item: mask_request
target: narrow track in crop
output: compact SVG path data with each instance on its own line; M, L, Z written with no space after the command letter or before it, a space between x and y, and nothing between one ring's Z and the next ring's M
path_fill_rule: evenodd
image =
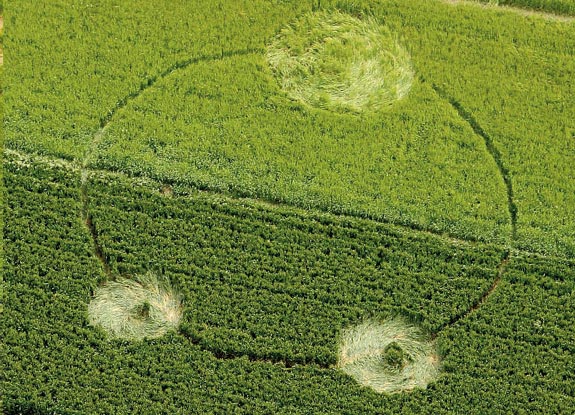
M336 362L328 362L320 360L321 359L314 360L299 358L287 358L279 356L265 355L259 355L248 352L230 351L226 351L218 350L203 344L202 338L183 329L179 331L190 343L200 348L204 351L211 353L215 358L223 360L246 359L251 362L270 363L268 364L280 365L287 369L291 369L300 366L314 366L320 369L331 369L335 368Z
M81 186L80 186L82 217L91 238L95 257L96 255L108 280L115 280L112 269L100 241L100 236L94 219L90 212L89 181L90 174L94 171L90 167L97 155L99 147L105 135L115 116L131 102L139 97L146 91L151 88L160 80L167 77L175 71L185 68L195 63L217 61L230 57L252 54L263 52L255 49L247 49L238 51L226 52L215 55L208 55L177 62L159 74L150 78L136 91L131 92L119 101L100 121L100 126L94 135L81 163ZM448 95L436 85L431 85L436 93L443 99L447 100L457 112L485 142L487 149L497 165L507 189L509 208L513 232L512 239L515 239L516 217L516 209L513 200L513 193L511 181L501 159L501 155L494 145L493 141L468 111L457 101ZM212 354L219 359L232 359L243 358L256 362L264 362L281 365L287 369L297 366L306 365L312 365L324 369L330 369L334 367L334 362L294 359L290 360L280 356L258 356L242 352L224 352L206 347L201 339L182 329L182 333L193 344ZM495 291L500 282L509 259L508 253L498 267L497 276L492 285L468 309L452 317L449 321L439 328L434 337L444 329L455 324L468 316L481 307ZM416 231L430 233L446 237L442 233L424 229L416 225L398 224L403 227ZM466 243L474 242L449 236L453 241ZM257 201L277 204L277 201ZM163 185L170 185L174 183L163 183Z
M505 186L507 193L507 206L511 223L511 246L517 239L517 206L514 199L513 192L513 185L509 171L505 166L500 151L495 145L493 139L469 111L456 99L435 83L430 83L431 87L440 98L449 103L463 121L469 125L475 134L483 139L487 151L495 163ZM456 324L460 321L466 318L481 307L495 293L511 259L511 251L508 250L502 260L497 269L497 274L491 286L466 310L452 317L446 324L442 325L434 335L435 336L443 330ZM426 83L425 77L421 77L421 82Z
M516 240L517 232L517 207L514 200L514 195L512 181L508 170L505 166L501 154L490 135L488 134L474 117L460 102L450 95L442 88L435 84L431 83L432 88L440 98L448 102L462 119L471 127L475 134L482 138L485 144L487 150L497 166L501 177L505 185L507 194L507 202L510 218L512 230L511 239L512 242ZM426 81L422 76L421 80L425 83Z
M366 220L394 226L419 233L433 235L454 244L470 244L477 243L476 239L468 239L449 234L419 228L399 222L387 221L383 219L378 219L361 217L348 213L329 213L335 217ZM80 168L77 163L63 158L39 155L40 154L23 152L8 148L4 148L2 153L21 159L14 162L25 165L30 160L34 160L55 168L60 168L79 171ZM295 205L285 203L275 202L263 199L250 197L238 197L214 190L204 189L199 189L192 184L185 186L191 189L209 194L220 195L230 200L251 202L263 207L273 208L280 207L292 209L296 212L301 211L306 213L310 211ZM514 248L510 250L511 254L524 255L554 260L573 260L573 258L567 256L546 254L522 248ZM86 174L115 175L130 179L137 179L145 176L135 176L122 171L92 168L82 168L81 170ZM178 196L171 191L173 183L145 177L149 181L155 183L161 192L169 192L172 197L189 197L186 195ZM318 214L324 211L317 210ZM503 245L495 245L500 247Z
M445 329L455 325L468 317L480 308L495 292L500 283L509 263L511 259L511 255L510 251L507 251L504 256L497 269L496 277L490 286L469 308L454 316L447 322L438 328L438 330L434 333L432 337L435 338Z
M216 350L203 344L202 337L182 329L181 332L191 344L198 346L218 359L227 360L243 358L250 361L274 364L282 366L286 369L306 365L315 366L321 369L332 369L336 366L331 362L326 362L320 359L316 360L288 359L277 356L263 356L250 354L249 352L227 351ZM469 307L452 317L438 328L432 335L432 339L436 339L443 330L455 325L468 317L481 308L497 290L513 254L519 254L534 255L542 258L555 259L566 259L562 257L553 257L519 249L507 250L496 270L496 276L490 285ZM18 159L14 162L25 165L32 160L41 162L51 167L75 170L87 176L93 174L119 176L135 179L126 173L92 169L88 167L80 167L73 161L20 152L5 148L4 153ZM108 277L114 279L103 249L99 243L99 235L92 220L88 215L85 222L93 241L95 253ZM469 243L469 241L441 235L436 235L450 241L455 244L462 243ZM159 189L166 184L156 179L149 179L151 183L156 183ZM268 205L267 202L256 199L244 199L255 203ZM89 201L87 197L81 202L87 210ZM298 208L290 205L278 205L293 209L297 214ZM396 226L413 231L411 227L394 224ZM182 196L172 195L172 197L189 197L184 195ZM83 189L87 192L88 188L86 184ZM346 215L333 215L337 216L346 217ZM230 200L238 200L231 197Z
M259 49L244 49L235 51L223 51L219 54L205 55L176 62L160 73L149 78L141 84L139 89L130 93L119 100L114 108L108 111L107 115L100 119L100 124L99 128L94 135L89 147L83 159L82 166L84 170L97 154L97 149L103 138L107 129L118 112L126 107L132 101L136 99L146 91L151 88L159 81L167 77L176 71L184 69L194 64L205 62L214 62L233 57L242 56L258 53L264 53Z
M136 99L149 89L155 85L158 81L167 77L175 71L187 68L191 65L203 62L212 62L222 60L230 57L243 56L256 53L260 53L263 51L256 49L245 49L235 51L223 51L218 54L200 56L176 62L160 73L152 77L148 78L145 82L141 84L139 89L128 94L118 101L115 107L108 111L107 115L101 119L99 128L94 135L88 148L83 158L81 166L81 185L80 189L82 204L82 217L91 237L95 256L98 258L106 275L108 280L113 280L114 278L111 268L103 249L99 241L99 234L95 223L89 209L90 202L88 193L89 181L89 167L91 163L97 156L99 146L105 135L106 131L116 115L132 101Z
M469 111L456 99L435 83L429 83L439 98L449 103L463 121L464 121L470 126L474 133L484 141L486 149L497 166L500 175L506 187L507 198L507 202L511 225L511 231L510 246L517 240L517 216L518 210L514 200L514 195L512 181L508 170L505 166L503 162L502 156L491 137ZM498 267L497 274L491 286L465 311L452 317L447 323L440 327L434 335L435 336L444 329L454 325L464 319L477 310L485 303L496 290L500 283L507 266L511 258L511 251L508 250ZM420 78L422 83L428 83L422 75Z

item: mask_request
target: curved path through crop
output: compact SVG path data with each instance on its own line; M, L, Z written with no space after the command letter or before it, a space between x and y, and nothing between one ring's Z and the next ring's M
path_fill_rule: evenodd
M41 162L52 167L80 171L87 177L92 174L117 175L130 178L126 173L113 171L92 169L88 167L79 166L77 162L69 161L64 159L48 157L35 154L22 153L11 149L4 149L4 153L15 158L15 162L26 165L32 160ZM496 290L502 279L511 258L511 252L507 252L494 273L494 281L487 290L483 293L465 310L454 316L431 336L435 338L445 329L452 326L465 319L479 309L490 297ZM186 338L193 344L197 345L217 358L222 359L246 358L251 361L264 362L275 364L280 364L286 368L290 368L296 365L310 365L331 370L334 366L311 362L289 361L275 357L258 356L246 354L224 353L218 350L212 350L203 345L201 339L185 334ZM89 230L94 243L97 255L104 269L110 268L100 248L98 248L97 232L95 228ZM565 259L561 257L557 257L539 254L523 250L513 250L517 253L529 255L536 255L542 258L553 259ZM437 235L454 244L470 243L470 241L459 239L444 235ZM256 199L246 199L253 202L269 205L267 201ZM156 179L150 179L153 183L157 183L159 188L166 184ZM410 227L401 224L396 226L417 232L427 232L414 230ZM289 205L282 205L288 207L294 207ZM103 255L98 255L98 250ZM82 202L87 203L87 199ZM336 215L342 217L346 215Z
M97 157L99 147L116 115L130 103L138 98L148 90L155 86L158 81L168 77L176 71L184 69L194 64L204 62L215 62L227 58L252 54L264 54L262 49L244 49L235 51L225 51L219 54L201 56L174 63L165 70L145 81L138 90L132 92L120 99L115 107L108 111L106 116L100 120L100 126L93 136L84 155L81 165L82 216L93 241L93 248L96 256L99 260L108 279L113 280L114 278L102 248L99 243L98 231L89 210L88 179L91 164ZM447 236L444 233L423 227L415 223L408 225L400 225L416 231L429 233L440 236ZM450 239L461 242L475 242L475 240L460 238L455 235L447 235ZM260 200L264 202L278 204L276 200ZM392 221L378 220L382 222L398 225ZM168 189L169 183L164 183Z
M160 80L169 76L177 70L186 68L193 64L203 62L213 62L230 57L240 56L264 52L257 49L243 49L245 50L229 51L218 54L197 57L175 63L159 74L150 78L136 91L130 93L124 97L100 121L100 125L87 148L81 163L81 180L82 216L87 229L91 237L95 255L101 263L108 280L113 280L114 276L99 241L99 236L97 227L90 212L90 202L88 193L89 183L90 165L97 157L99 146L116 115L132 101L140 96ZM443 99L448 101L457 112L485 142L487 149L497 165L507 188L508 202L513 232L512 239L515 239L516 213L511 182L501 160L501 155L495 147L492 140L470 114L456 100L449 96L440 88L432 84L433 89ZM498 268L495 280L491 287L467 310L459 315L454 317L443 327L439 331L458 322L479 308L496 289L509 261L509 251ZM251 360L280 363L290 368L294 364L281 359L276 361L257 356L244 356ZM240 357L224 355L215 351L210 351L217 357L222 359ZM190 339L191 343L200 344L199 339ZM422 231L415 225L411 229Z
M431 82L431 87L441 99L448 102L457 113L461 119L469 125L476 135L480 137L484 142L487 150L497 167L507 192L507 202L511 225L512 228L509 247L499 265L496 276L492 284L475 303L473 303L469 309L455 316L447 323L437 331L439 332L445 328L452 326L472 313L481 307L497 289L508 264L511 259L511 248L516 240L517 232L517 216L518 210L514 200L514 195L512 181L508 170L505 166L500 152L495 145L494 141L474 117L460 102L450 95L442 88ZM420 79L422 83L426 83L425 77L421 76Z
M81 166L81 181L82 215L86 226L91 236L96 257L98 258L108 279L113 281L114 277L112 274L111 268L99 243L99 237L96 225L89 210L88 182L89 170L89 165L97 155L99 146L108 128L112 122L116 114L128 105L132 101L137 98L157 83L157 81L167 77L175 71L180 69L184 69L193 64L204 62L211 62L221 60L229 57L240 56L261 52L260 50L252 49L245 49L236 51L224 52L212 55L206 55L177 62L159 74L150 78L136 91L130 93L121 99L114 108L108 111L107 115L100 120L100 126L94 135L83 158Z
M505 166L500 152L495 145L493 140L487 132L483 128L469 111L465 109L461 103L436 84L432 83L431 86L438 96L449 103L457 113L461 119L467 123L471 127L475 134L481 138L484 142L487 150L497 166L502 179L506 187L508 208L512 229L511 242L516 241L517 227L517 207L514 200L514 195L512 182L508 170ZM421 78L422 82L426 82L422 76Z

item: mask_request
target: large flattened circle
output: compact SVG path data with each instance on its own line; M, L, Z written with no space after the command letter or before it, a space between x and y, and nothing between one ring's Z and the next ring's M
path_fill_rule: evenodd
M311 106L341 112L353 112L376 111L388 107L408 94L412 84L414 75L408 52L400 46L396 38L389 29L372 18L361 20L350 15L336 11L324 12L306 14L281 30L269 45L266 54L269 63L280 85L291 98Z

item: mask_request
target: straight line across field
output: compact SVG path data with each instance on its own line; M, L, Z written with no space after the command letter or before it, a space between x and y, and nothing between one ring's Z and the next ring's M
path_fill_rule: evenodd
M331 114L296 104L278 88L273 71L266 59L273 32L257 42L226 43L199 52L190 47L180 48L178 55L165 55L141 76L120 87L99 90L106 104L94 113L82 111L81 131L74 130L80 122L54 121L55 134L43 134L40 120L52 113L39 110L37 116L20 116L36 109L28 106L8 115L16 119L7 123L7 146L27 152L81 158L99 168L123 171L230 193L353 215L358 214L463 237L505 244L510 239L516 239L515 245L528 251L572 256L570 217L573 209L571 182L559 179L569 173L568 155L573 125L562 113L568 111L570 61L569 26L536 19L521 19L509 13L494 13L468 6L453 14L445 3L414 1L400 5L381 3L376 11L404 40L418 75L409 94L398 105L379 114ZM448 26L452 29L429 36L417 28L430 18L432 27ZM480 24L464 24L464 20L480 22L477 17L490 14L495 25L483 31ZM453 99L464 112L434 94L431 83ZM553 61L566 68L554 84L545 74L554 73ZM224 59L226 49L254 52ZM20 105L13 87L7 95L14 105ZM273 24L276 31L292 19L286 18ZM541 58L542 66L528 64L532 56ZM477 130L461 115L472 114ZM532 23L536 42L525 34ZM35 134L21 134L29 127L40 130ZM365 72L370 73L371 58L367 57ZM545 151L547 140L557 153ZM426 85L419 81L421 75L430 82Z
M137 99L149 89L155 86L158 81L169 76L178 70L185 69L194 63L218 61L222 59L264 52L263 50L251 49L245 49L236 51L223 51L218 55L210 55L191 58L174 64L156 76L149 78L146 82L142 83L138 91L132 92L120 100L116 106L107 112L107 116L100 121L100 127L93 137L82 162L82 190L84 209L83 213L87 225L93 234L97 255L99 251L97 242L97 236L94 232L94 226L88 212L87 183L87 168L98 156L98 148L105 135L108 128L113 121L116 114L126 107L132 101ZM487 150L497 165L507 189L508 202L512 232L510 241L514 242L516 238L517 209L513 200L513 193L511 180L502 163L501 156L490 138L479 125L464 108L437 85L433 84L432 87L440 98L450 103L464 121L469 123L474 132L484 140ZM421 80L425 83L425 78Z
M6 148L2 151L7 155L19 158L16 162L26 165L33 160L47 165L53 167L83 172L87 180L92 174L101 175L117 175L135 180L136 185L140 179L141 180L157 183L158 188L177 197L179 195L171 190L176 183L170 181L166 181L141 175L134 175L121 171L84 167L78 162L50 156L29 153L25 153L12 149ZM208 189L200 189L191 185L176 184L179 189L184 189L187 187L196 191L212 194L218 194L233 200L245 201L271 208L276 207L281 207L293 209L296 213L324 213L320 210L307 210L295 205L261 198L243 197L239 197L229 193ZM416 225L410 226L403 223L399 223L382 219L367 218L360 216L342 213L326 213L338 217L359 218L363 220L389 224L418 232L430 234L444 238L447 241L458 244L476 244L478 240L462 238L460 236L437 231L430 229L424 229ZM552 259L572 259L566 256L545 254L533 251L506 246L510 253L514 253L543 258ZM182 195L184 198L189 196Z
M109 259L111 248L102 244L100 230L107 234L110 229L116 229L124 220L114 224L101 221L102 210L100 205L105 206L109 204L112 209L116 209L117 204L98 200L98 195L108 193L121 198L125 197L112 186L104 192L92 189L92 179L99 189L108 187L105 183L109 180L119 179L128 183L135 189L158 189L155 198L164 198L159 189L164 189L166 184L145 177L131 178L122 173L93 170L79 166L75 163L41 156L36 157L19 153L12 150L3 151L10 159L9 163L20 167L24 170L43 165L56 171L70 172L81 177L82 187L80 201L83 210L89 211L82 213L86 234L90 236L94 255L107 279L101 283L105 290L109 283L116 284L135 284L128 280L124 281L122 276L125 272L118 272L118 263L111 263ZM205 344L205 339L186 327L181 329L190 342L211 353L218 359L234 359L243 357L254 362L280 363L287 369L295 366L310 365L325 369L334 369L334 362L324 360L325 356L320 355L313 358L308 357L304 360L288 358L281 355L267 354L259 354L251 351L225 350ZM472 294L476 299L466 308L462 309L438 327L432 334L435 339L440 332L456 325L480 308L494 292L502 278L506 266L510 259L509 252L500 247L492 247L503 252L501 260L493 270L485 269L492 281L485 283L485 292ZM308 219L323 218L346 221L345 216L329 214L323 212L304 210L291 206L278 205L282 212L297 217ZM447 245L470 250L482 251L471 241L466 241L400 226L407 231L422 235L429 234L437 243L440 239ZM225 196L232 204L257 207L263 207L262 212L276 210L267 203L257 199L237 199ZM169 196L172 201L180 199L194 201L193 196L185 196L185 185ZM285 288L277 288L265 286L258 288L272 296L285 295ZM231 284L225 284L226 289L245 291L245 287L235 282ZM302 300L307 299L308 293L303 292L299 294L291 293L292 298L297 298L300 294ZM221 195L205 191L201 193L208 197L217 196L221 201ZM376 221L362 219L358 220L372 226ZM184 271L188 278L193 278L194 270ZM126 241L136 242L133 236L125 235ZM109 235L105 235L106 245L109 245ZM132 199L129 203L138 203L138 199ZM198 224L189 223L185 226L198 226ZM326 299L322 299L327 306L330 302ZM184 197L177 197L180 192L184 193ZM358 218L348 217L352 221ZM361 279L355 283L361 284ZM395 272L401 272L398 268Z
M218 400L212 388L246 394L250 405L261 405L245 387L267 390L275 401L288 387L297 389L298 407L309 408L314 397L302 397L310 386L330 412L375 413L398 412L393 395L355 386L353 378L381 392L420 388L438 375L433 387L416 390L401 400L416 405L438 395L443 409L447 400L466 399L471 378L492 393L511 381L511 388L525 388L520 377L509 377L509 371L531 374L545 358L547 392L538 402L556 395L555 407L567 407L571 402L557 379L569 375L571 346L568 315L573 269L566 261L514 254L508 263L506 250L479 243L460 242L400 227L289 207L272 208L256 200L239 200L182 186L162 192L163 184L145 177L130 178L123 174L89 171L90 210L99 228L100 243L115 276L130 276L149 271L168 276L184 297L183 321L177 331L138 342L109 338L103 330L87 325L86 311L97 312L90 299L106 279L79 214L83 205L79 193L81 167L75 163L5 152L5 168L8 187L7 266L6 340L10 359L3 359L7 401L9 413L44 402L20 392L35 386L13 375L21 371L16 362L26 361L30 372L68 376L89 373L71 386L52 391L62 404L46 403L48 409L80 408L82 413L110 412L109 403L132 406L150 401L141 397L142 386L131 381L147 376L164 387L162 405L174 398L176 407L186 408L187 397L212 391L201 407L209 414ZM96 382L100 399L72 400L79 388ZM111 396L97 382L113 383L118 377L125 385L124 394ZM408 321L393 319L382 322L370 320L346 331L341 329L380 314L404 316ZM136 324L146 316L155 299L134 310ZM398 367L406 374L417 372L420 380L397 379ZM428 342L415 325L414 320L432 335ZM393 376L380 376L382 364L392 369ZM125 290L137 284L117 279L109 288L121 282ZM520 397L520 405L535 405L527 397ZM503 405L499 394L488 405ZM378 409L360 408L364 400ZM529 360L536 350L540 355L535 363ZM48 309L50 322L42 313Z
M81 167L76 163L44 156L26 155L6 149L4 153L20 160L16 161L23 164L34 160L58 168L63 168L82 172L82 196L85 222L93 243L94 254L98 259L109 281L116 281L111 265L107 261L104 248L100 245L97 225L92 215L88 210L89 199L88 194L88 183L92 175L128 177L125 173L95 170L85 167ZM468 317L488 301L489 297L494 294L502 279L508 263L515 255L524 256L533 256L541 258L551 259L552 257L520 250L513 249L505 254L497 268L496 277L486 290L467 310L463 310L441 326L433 336L449 327L453 326ZM275 206L292 209L296 214L316 215L321 212L302 210L294 206L283 204L271 204L265 200L250 198L243 198L239 199L228 196L232 200L257 205L262 205L269 209ZM155 183L160 192L165 192L166 187L170 189L170 197L178 197L184 189L180 186L176 194L171 189L171 185L160 181L140 176L131 179L137 184L142 182ZM473 244L475 241L461 239L451 236L418 229L399 224L398 226L421 233L427 233L442 237L451 244ZM288 368L292 367L294 363L280 358L279 359L268 356L262 358L247 354L248 358L253 361L281 362ZM245 355L234 353L225 353L218 351L213 351L215 356L222 359L237 358ZM202 341L191 336L189 340L201 346ZM332 364L324 365L320 362L315 362L321 367L329 368ZM207 193L215 194L211 191L202 191ZM345 215L334 215L340 217L345 217Z

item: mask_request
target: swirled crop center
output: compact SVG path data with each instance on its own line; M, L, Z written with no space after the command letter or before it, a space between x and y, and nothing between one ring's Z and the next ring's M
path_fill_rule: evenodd
M160 337L170 329L177 327L181 318L183 308L180 296L173 289L167 280L160 279L152 272L132 279L119 279L107 282L104 286L98 288L88 307L89 320L92 325L100 326L112 337L130 340L135 340Z
M373 321L367 321L357 326L348 329L343 332L338 355L338 367L362 385L370 387L378 392L394 393L411 390L415 388L425 388L439 374L439 357L436 352L434 343L425 339L418 328L407 324L399 318L393 318L383 322Z
M291 98L312 106L342 112L354 112L375 111L388 107L408 94L413 81L414 75L408 52L403 49L389 29L371 18L361 20L350 15L335 11L307 14L281 30L268 46L266 57L281 86Z

